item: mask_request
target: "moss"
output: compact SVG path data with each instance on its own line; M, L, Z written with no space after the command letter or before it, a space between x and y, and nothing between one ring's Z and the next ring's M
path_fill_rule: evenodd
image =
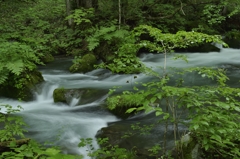
M34 96L32 92L32 90L34 90L36 85L44 81L42 74L38 71L36 70L32 70L34 71L29 71L21 74L20 76L15 76L17 75L10 74L8 79L13 79L8 81L7 81L0 86L0 96L4 96L9 98L18 99L25 101L33 100Z
M54 102L60 102L67 103L66 97L65 96L66 90L62 88L58 88L54 90L53 94Z
M123 94L121 95L116 95L108 98L107 101L107 107L110 112L123 119L125 119L134 114L134 112L132 113L126 113L127 110L131 108L136 108L142 105L142 100L140 99L144 99L143 95L141 94Z
M70 72L75 73L73 72L78 72L85 73L93 70L94 68L94 64L98 63L97 62L96 57L92 54L90 53L85 55L80 59L78 60L69 68Z
M41 61L44 63L49 63L54 61L54 57L49 53L45 54L42 58L41 56Z
M29 73L27 73L23 76L25 77L22 77L23 85L22 89L19 93L20 97L22 96L20 94L24 95L23 96L23 100L27 101L28 100L32 100L33 98L32 90L35 89L35 86L40 83L44 81L42 74L38 71L36 70Z
M105 90L87 89L88 88L74 89L70 89L58 88L54 90L53 94L54 102L61 102L65 103L70 104L72 99L74 98L81 99L78 103L79 104L86 104L90 102L94 101L102 97L102 95L107 93L107 91Z

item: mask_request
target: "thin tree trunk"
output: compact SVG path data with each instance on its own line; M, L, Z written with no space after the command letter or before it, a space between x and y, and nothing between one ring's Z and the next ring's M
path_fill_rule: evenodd
M121 28L121 0L118 1L119 15L119 31Z
M65 0L66 6L66 12L68 17L71 13L71 8L72 10L71 5L71 1L69 0ZM73 20L71 19L72 18L68 19L68 24L70 27L73 23Z

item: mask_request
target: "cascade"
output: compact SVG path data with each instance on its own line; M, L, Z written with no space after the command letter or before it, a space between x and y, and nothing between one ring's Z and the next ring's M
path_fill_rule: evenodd
M104 102L108 95L106 94L102 94L101 98L83 105L77 105L79 99L73 99L70 105L59 103L54 103L53 100L52 95L55 88L94 88L107 90L115 86L122 86L121 90L130 90L134 87L134 82L144 82L152 79L143 74L136 75L137 77L135 80L134 75L122 75L112 74L108 71L100 69L84 74L77 73L73 74L68 73L65 68L59 68L59 64L57 66L55 66L40 68L40 70L43 74L45 81L42 85L39 86L39 90L34 101L28 102L18 102L20 101L4 98L0 98L0 103L14 106L21 105L24 110L20 112L29 126L27 136L37 140L42 143L47 141L59 146L63 149L65 153L69 153L84 154L86 157L86 149L79 149L77 146L80 141L80 138L94 138L98 130L107 126L109 122L123 122L125 123L139 120L144 117L146 119L149 115L138 114L138 116L122 121L121 121L113 115L106 111L98 109ZM167 67L187 68L200 66L219 67L228 69L227 73L230 78L230 84L233 86L239 86L240 71L239 67L240 51L239 49L222 48L221 52L201 53L184 53L188 58L189 62L179 61L172 61L173 55L169 55L167 59ZM152 67L160 73L163 71L158 66L163 66L164 58L162 54L149 54L142 54L140 58L147 66ZM195 76L195 75L185 77L187 81L194 84L199 83L206 84L208 81ZM93 145L97 148L98 146L95 139ZM152 115L149 120L153 119Z

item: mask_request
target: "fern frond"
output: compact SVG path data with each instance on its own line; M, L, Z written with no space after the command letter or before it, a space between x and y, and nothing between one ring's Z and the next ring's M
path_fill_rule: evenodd
M6 66L6 67L8 70L16 75L20 75L24 67L24 62L23 64L22 60L18 60L16 61L11 63L7 63Z
M88 37L90 38L87 38L88 43L88 47L89 51L91 51L99 45L99 39L92 37Z
M5 69L6 70L0 70L0 74L1 76L0 81L0 85L4 83L8 78L8 76L9 72Z

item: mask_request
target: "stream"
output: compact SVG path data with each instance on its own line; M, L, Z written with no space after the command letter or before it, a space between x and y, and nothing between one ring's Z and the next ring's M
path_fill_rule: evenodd
M55 88L90 88L108 90L115 86L122 86L119 90L132 90L136 82L146 82L151 80L152 78L140 73L135 80L134 75L123 75L113 74L106 70L100 69L84 74L76 73L71 75L68 71L68 68L71 64L71 59L60 59L39 69L43 75L45 82L38 86L39 88L36 94L35 100L30 102L20 102L16 100L4 98L0 98L0 103L12 105L14 107L21 105L23 109L20 114L29 126L26 136L34 139L41 143L47 142L58 146L66 153L75 154L83 154L87 158L86 153L87 155L86 149L76 147L80 141L80 138L95 138L95 136L100 129L107 126L112 123L119 127L123 125L135 123L144 120L150 122L154 119L154 115L139 115L122 121L101 107L105 104L105 100L107 97L107 93L100 94L98 99L94 100L82 105L77 105L80 99L73 98L70 104L54 103L52 95ZM167 67L171 67L184 68L200 66L219 67L227 69L227 74L230 79L228 82L229 85L235 87L239 87L240 71L240 49L222 48L220 52L200 53L184 53L188 58L189 62L185 63L184 61L178 60L176 61L172 60L172 55L168 56L167 61ZM140 55L141 60L148 66L162 73L162 69L157 67L163 66L164 60L163 55L159 54L153 54L149 53ZM189 85L202 84L212 84L212 81L204 78L200 78L199 75L192 74L191 76L187 75L184 78ZM99 148L95 139L93 142L94 148ZM140 146L143 141L136 140ZM158 131L154 131L157 135L160 130Z

